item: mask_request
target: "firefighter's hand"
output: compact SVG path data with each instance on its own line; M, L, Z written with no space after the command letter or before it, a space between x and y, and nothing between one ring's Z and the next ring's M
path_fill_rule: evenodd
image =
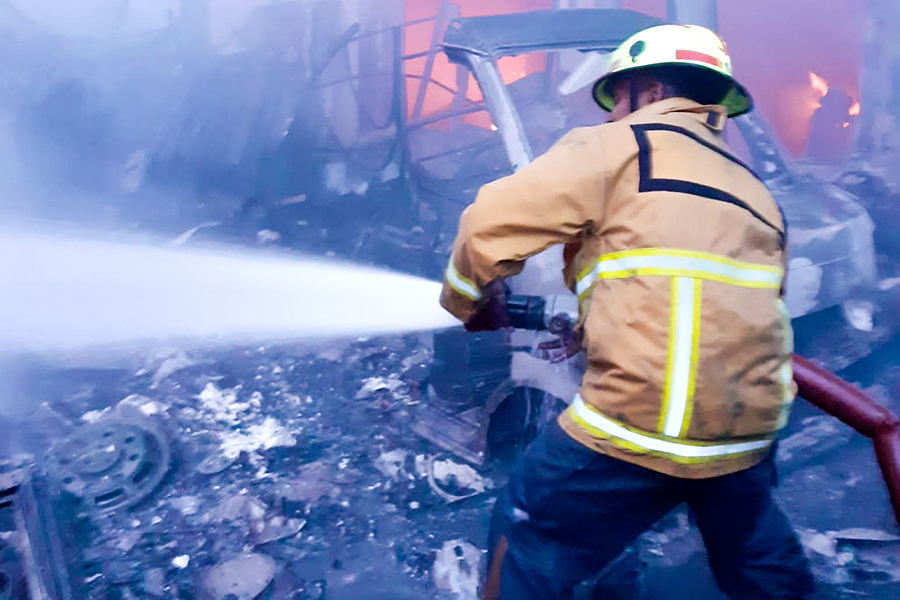
M465 329L470 332L491 331L501 329L509 326L509 318L506 307L506 299L505 287L500 279L487 285L482 291L482 301L474 315L464 323Z

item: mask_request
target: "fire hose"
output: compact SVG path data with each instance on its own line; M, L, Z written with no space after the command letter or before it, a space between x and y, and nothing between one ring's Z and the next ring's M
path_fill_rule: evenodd
M900 524L900 418L849 383L818 367L806 359L795 355L793 361L794 379L798 386L799 397L836 418L872 440L883 478L887 486L896 519Z
M889 410L848 382L828 372L802 357L794 355L793 360L793 373L800 397L873 441L876 455L890 498L896 520L900 523L900 418ZM557 333L567 330L577 320L578 310L577 301L574 297L556 296L547 297L507 295L506 304L511 327L516 328Z

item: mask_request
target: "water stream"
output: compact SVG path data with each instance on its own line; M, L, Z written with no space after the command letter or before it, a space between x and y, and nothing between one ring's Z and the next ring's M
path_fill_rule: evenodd
M459 324L438 305L440 283L398 273L318 258L234 248L184 248L169 244L126 241L107 236L21 230L0 231L0 352L69 350L139 341L197 340L211 343L367 335L430 330Z

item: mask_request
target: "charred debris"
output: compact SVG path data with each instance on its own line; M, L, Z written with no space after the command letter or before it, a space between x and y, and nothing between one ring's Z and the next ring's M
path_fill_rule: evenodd
M326 347L273 347L161 351L122 358L114 368L65 368L38 363L27 369L15 394L40 401L35 410L0 427L0 566L0 600L163 599L241 599L439 598L473 600L486 546L486 519L507 463L558 407L544 392L511 387L510 350L505 340L453 334L362 339ZM25 180L41 182L21 209L27 214L165 234L181 245L212 240L333 255L439 279L458 217L479 184L506 173L534 148L504 146L505 127L467 127L464 115L496 117L458 89L447 113L422 116L418 92L407 105L405 60L433 60L440 47L414 57L403 51L401 19L373 28L339 18L339 2L281 2L258 7L223 49L177 19L167 30L102 48L25 26L11 13L0 13L4 44L28 61L13 66L2 100ZM872 310L859 303L862 326L846 328L842 294L860 277L852 268L818 273L804 301L811 311L797 322L798 343L813 353L836 347L841 368L886 404L899 397L896 341L867 360L874 342L889 341L900 288L895 230L900 194L888 174L862 158L841 172L790 163L764 124L748 119L741 128L758 171L782 197L810 210L791 219L813 232L825 221L838 237L811 240L810 253L857 242L874 223L875 289L858 303L895 299ZM900 585L899 538L868 442L801 402L778 452L782 475L779 498L799 528L819 578L836 597L896 597ZM685 512L677 512L640 539L602 579L607 587L666 599L666 581L701 598L719 598L706 571L703 548ZM457 46L454 63L464 77L484 67L472 46ZM476 413L501 392L522 402L497 404L499 418L480 422ZM517 100L551 86L527 77L507 94ZM353 69L359 55L371 60L370 76ZM483 438L466 452L472 431L484 427ZM542 112L507 103L524 118ZM811 253L808 266L834 263ZM858 217L859 228L830 227Z
M2 466L3 529L2 598L247 598L355 598L363 591L389 597L427 598L473 592L481 553L470 540L478 540L482 517L495 485L491 477L419 439L410 431L431 358L427 346L412 338L367 341L299 355L283 349L247 349L217 356L176 353L158 357L137 371L109 371L98 386L97 373L59 372L47 402L22 424L34 437L27 447L50 448L39 455L17 455ZM121 395L122 399L111 406L98 400Z
M173 350L136 358L113 370L45 370L21 391L46 400L16 424L22 448L0 467L0 598L6 600L114 598L261 598L303 600L311 598L421 598L474 599L486 544L486 519L508 461L528 436L491 435L493 456L480 465L450 453L416 433L425 398L434 392L434 351L429 337L409 336L354 341L326 348L264 347L211 352ZM797 524L820 580L839 597L866 589L873 597L893 597L900 583L899 536L869 443L836 421L801 405L779 450L782 478L778 496ZM660 582L705 572L705 552L687 513L675 512L639 540L601 580L622 589L622 580L653 597L668 597ZM896 367L880 375L867 392L885 402L898 377ZM699 597L718 598L708 577Z

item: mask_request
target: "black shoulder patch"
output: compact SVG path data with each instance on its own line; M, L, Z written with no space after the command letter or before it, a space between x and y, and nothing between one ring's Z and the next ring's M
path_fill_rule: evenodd
M638 144L639 176L639 192L676 192L732 204L745 210L777 232L782 250L786 243L786 232L741 199L723 190L693 182L683 180L654 178L651 171L652 161L650 144L647 131L664 131L676 133L686 137L743 168L758 180L762 181L750 167L738 158L687 130L679 127L665 124L637 124L631 126ZM778 206L780 212L782 207Z

